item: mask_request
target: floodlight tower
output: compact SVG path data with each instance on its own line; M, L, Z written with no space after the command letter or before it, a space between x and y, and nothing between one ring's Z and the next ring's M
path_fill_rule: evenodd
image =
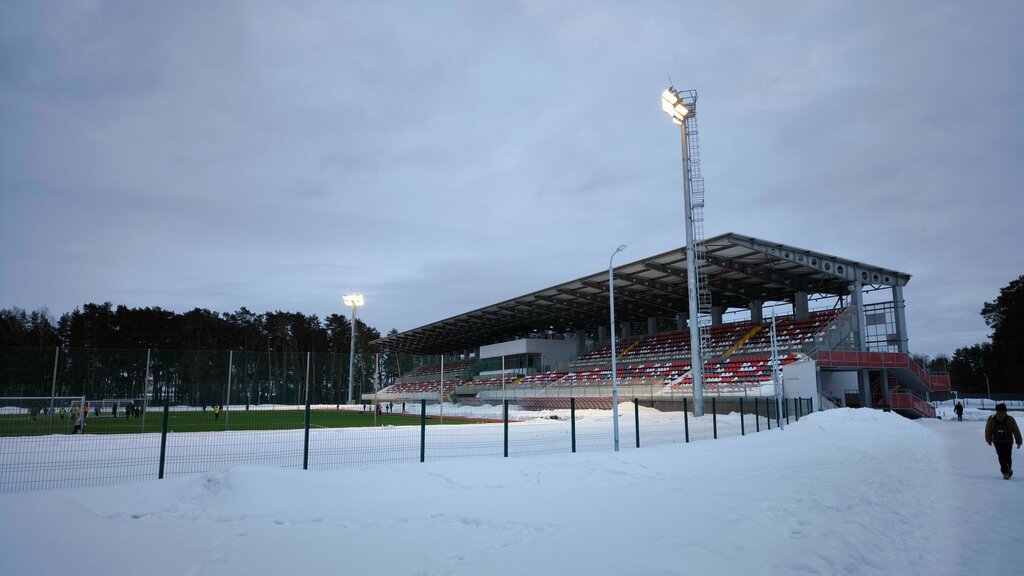
M343 300L345 304L351 306L352 310L351 323L349 378L348 403L354 404L353 394L354 388L354 357L355 345L356 313L357 307L364 304L364 298L362 294L358 293L344 294Z
M703 368L702 339L699 319L703 308L710 313L710 297L700 275L699 264L703 262L703 231L702 227L703 183L699 168L699 156L696 135L695 107L697 96L695 89L681 92L670 86L662 94L662 108L679 127L681 132L687 262L687 276L689 311L689 327L691 343L691 374L693 382L694 406L694 416L702 416L704 412L703 391Z

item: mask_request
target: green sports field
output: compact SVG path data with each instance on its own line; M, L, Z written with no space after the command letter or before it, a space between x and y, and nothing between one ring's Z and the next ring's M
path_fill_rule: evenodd
M224 412L216 419L213 410L204 411L170 411L168 415L168 430L175 432L192 432L277 430L304 429L304 410L257 410ZM310 411L310 428L333 428L387 426L420 426L420 414L385 413L375 418L372 412L362 412L323 409ZM34 421L29 414L0 415L0 436L30 436L50 434L72 434L74 425L73 420L68 416L62 421L56 416L38 415ZM121 434L145 432L161 432L163 412L151 411L143 419L129 418L106 415L86 417L85 434ZM474 422L469 420L444 417L444 424L458 424ZM428 416L427 425L441 424L440 417Z

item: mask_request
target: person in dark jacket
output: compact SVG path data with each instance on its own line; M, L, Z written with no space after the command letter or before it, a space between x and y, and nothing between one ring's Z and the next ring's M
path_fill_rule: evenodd
M958 421L963 421L963 414L964 408L961 402L957 402L954 408L954 411L957 417Z
M985 440L990 445L994 445L1000 466L1000 470L1006 480L1010 479L1013 475L1012 466L1012 448L1014 440L1018 450L1024 441L1020 430L1014 418L1007 414L1007 409L1004 403L996 404L996 413L988 418L985 429Z

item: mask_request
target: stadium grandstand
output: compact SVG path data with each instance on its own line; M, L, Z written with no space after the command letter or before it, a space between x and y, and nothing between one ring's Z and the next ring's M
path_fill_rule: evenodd
M438 361L424 364L381 389L375 397L382 401L436 400L443 397L466 403L496 403L508 398L524 408L565 408L573 397L579 406L607 408L611 406L612 353L616 358L619 398L639 398L656 407L671 409L693 393L688 305L687 249L681 248L614 267L616 327L609 326L609 291L607 270L379 339L372 345L390 354L431 355ZM903 288L911 278L908 274L844 258L728 232L706 240L701 273L711 295L710 313L698 318L702 343L704 395L717 396L771 396L773 392L770 327L774 321L785 398L813 398L814 410L845 405L890 409L910 417L935 416L928 399L929 392L949 390L949 375L930 373L909 355ZM611 350L610 332L616 329L616 350Z

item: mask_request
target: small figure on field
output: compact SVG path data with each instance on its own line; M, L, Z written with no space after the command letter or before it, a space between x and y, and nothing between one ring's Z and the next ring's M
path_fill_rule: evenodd
M112 407L112 415L115 419L117 416L117 414L118 404L115 403Z
M954 408L954 411L957 416L958 421L963 421L963 414L964 408L961 402L957 402Z
M377 403L376 406L376 415L379 416L382 414L382 405L381 403Z
M988 418L985 429L985 440L990 445L994 445L1000 466L1000 470L1006 480L1010 479L1013 475L1012 466L1012 447L1014 440L1019 450L1024 440L1015 419L1007 414L1007 409L1004 403L996 404L996 413Z
M213 412L215 420L218 419L221 411L221 407L219 406L215 406Z
M61 422L63 422L65 418L66 414L66 411L64 407L61 407L59 411L59 418Z
M84 414L80 413L75 418L73 434L84 433Z

